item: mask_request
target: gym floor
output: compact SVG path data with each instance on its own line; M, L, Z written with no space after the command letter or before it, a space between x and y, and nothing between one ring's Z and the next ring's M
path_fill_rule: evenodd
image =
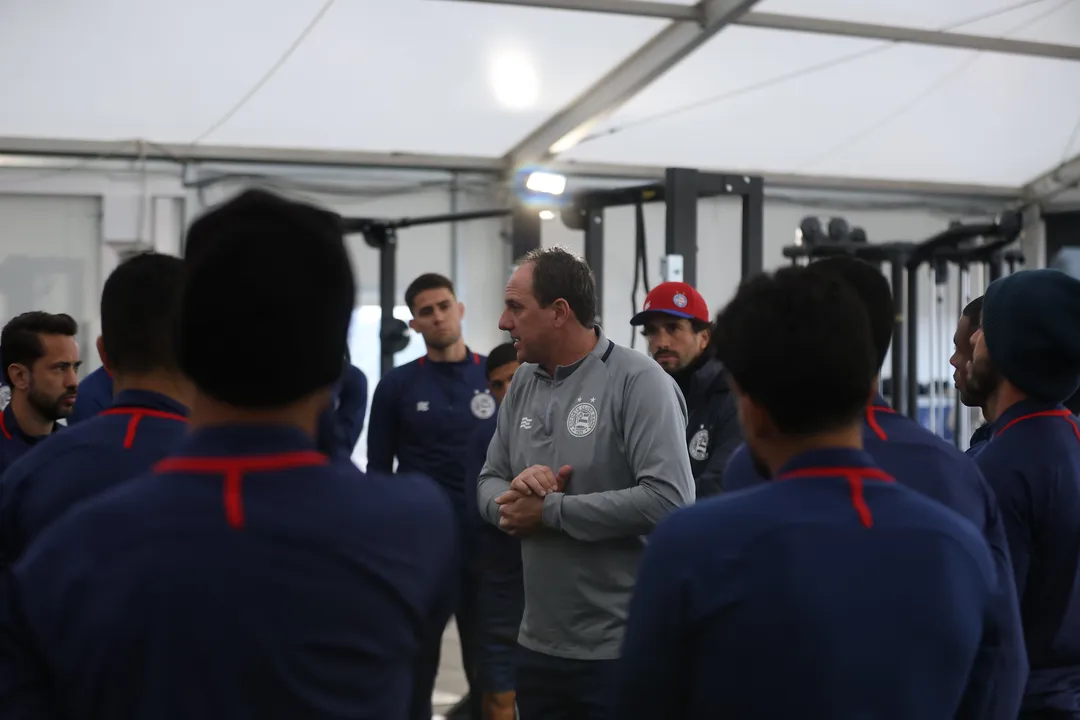
M443 636L440 667L432 702L435 715L433 720L442 720L444 713L463 697L468 687L462 666L460 648L456 626L452 619Z

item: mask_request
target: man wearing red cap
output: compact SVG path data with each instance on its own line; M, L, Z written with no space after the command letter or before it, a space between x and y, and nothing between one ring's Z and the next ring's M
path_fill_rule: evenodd
M681 282L664 282L648 293L642 310L631 319L631 325L642 326L649 353L676 381L683 393L688 409L687 444L699 499L720 493L723 489L723 471L729 457L742 440L734 398L724 376L722 365L709 348L711 322L707 305L698 291L688 284Z

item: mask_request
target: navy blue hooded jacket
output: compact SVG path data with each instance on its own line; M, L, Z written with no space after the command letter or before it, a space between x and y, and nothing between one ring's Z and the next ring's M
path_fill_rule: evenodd
M611 717L626 720L733 718L820 720L871 718L878 720L985 720L995 688L985 667L993 664L999 629L996 625L996 573L989 548L972 526L936 502L895 482L862 451L838 449L812 451L794 459L777 476L778 480L747 491L727 494L679 511L661 523L650 537L634 593Z
M1025 713L1066 713L1067 718L1080 715L1080 512L1080 429L1074 416L1063 405L1027 399L1012 406L994 421L992 437L975 458L1000 503L1018 592L1031 671L1023 706Z
M329 462L311 438L294 428L230 426L198 429L152 471L81 505L46 531L13 569L0 575L0 704L6 717L34 717L31 711L55 703L61 715L89 720L253 720L265 718L339 718L403 720L411 715L414 663L422 641L443 630L450 614L457 564L456 519L445 497L424 477L363 475L354 465Z
M69 426L95 416L112 405L114 401L114 393L113 380L103 365L92 372L79 384L76 402L72 413L67 420Z
M65 431L47 445L36 447L19 459L0 479L0 562L7 564L15 561L41 532L77 504L146 471L178 445L187 429L187 408L166 396L149 391L129 390L119 393L115 405L98 416Z
M0 414L0 476L30 449L49 437L49 435L36 437L25 434L20 427L14 413L13 407L10 403ZM52 434L57 433L63 426L54 422Z
M974 462L949 443L927 431L909 418L893 411L879 396L868 409L863 433L864 449L883 470L896 478L897 482L941 503L970 521L982 534L992 552L999 580L998 587L997 623L1001 630L996 665L987 669L993 676L997 701L987 719L1015 720L1021 701L1028 668L1016 593L1009 580L1013 572L1006 535L1006 528L993 493ZM744 444L732 457L725 475L730 490L768 483L754 468L747 448Z
M396 368L381 379L374 392L368 431L368 469L379 472L391 472L396 457L399 472L419 472L435 480L451 497L460 513L464 507L465 454L477 424L495 415L496 403L487 387L485 356L470 352L463 361L454 363L432 362L425 357Z

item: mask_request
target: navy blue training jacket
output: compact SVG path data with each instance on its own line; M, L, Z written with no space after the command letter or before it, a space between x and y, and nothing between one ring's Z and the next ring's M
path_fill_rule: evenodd
M67 422L69 426L95 416L112 405L114 401L114 391L113 380L103 365L91 373L78 385L78 392L72 414L68 417Z
M521 573L521 545L518 539L504 532L481 517L477 502L477 480L486 461L487 451L497 425L497 415L481 422L476 429L470 442L466 464L465 499L467 557L474 568L480 572Z
M39 445L24 455L0 477L0 563L13 563L41 532L77 504L144 472L178 445L187 430L187 408L166 396L150 391L128 390L120 393L114 406L101 414L66 430L47 445Z
M729 718L824 720L865 717L877 720L985 720L995 689L985 668L995 663L996 625L996 573L989 548L972 526L936 502L895 482L863 452L838 449L809 452L791 461L772 482L743 492L730 493L673 513L651 534L631 604L625 644L617 675L611 717L626 720Z
M937 501L964 517L982 534L992 552L999 579L998 625L1002 629L996 665L984 669L993 674L997 700L986 719L1015 720L1022 698L1028 670L1017 595L1009 580L1013 572L1004 523L993 492L974 461L947 442L931 433L906 416L895 413L879 395L867 410L863 435L864 449L877 464L901 484ZM743 444L732 457L725 475L729 489L740 489L768 482L754 468L748 449Z
M283 426L232 426L198 429L151 472L82 505L47 530L13 569L0 574L0 705L6 718L36 717L54 707L61 715L89 720L261 720L265 718L404 720L430 720L431 688L422 689L427 707L413 707L413 666L423 642L442 632L452 609L458 563L455 516L444 496L424 477L363 475L354 465L330 462L301 431Z
M432 478L451 496L460 513L464 508L465 456L474 430L483 421L495 415L496 403L487 387L485 356L469 352L464 361L453 363L431 362L426 356L396 368L381 379L374 393L368 430L368 468L378 472L391 472L396 457L399 472L417 472Z
M991 437L975 458L1000 503L1015 575L1031 672L1023 705L1024 712L1041 718L1056 712L1065 717L1080 717L1080 429L1075 416L1061 404L1025 400L1010 407L993 423Z
M20 428L11 403L0 413L0 476L20 458L32 448L51 436L29 436ZM64 427L58 423L54 423L52 435L58 432Z

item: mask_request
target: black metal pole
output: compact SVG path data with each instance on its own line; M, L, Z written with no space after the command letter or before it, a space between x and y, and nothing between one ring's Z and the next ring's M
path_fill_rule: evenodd
M750 186L742 197L741 275L743 279L762 272L764 263L763 218L764 212L764 198L763 181L759 178L751 178Z
M603 307L604 272L604 210L600 208L590 208L585 212L584 243L584 253L586 262L592 270L596 287L596 323L602 325Z
M905 276L904 267L901 256L897 253L890 261L890 273L893 299L895 311L891 350L891 369L892 385L890 398L893 409L899 413L904 413L906 399L902 391L905 368L905 324L907 320L905 309L904 280Z
M906 399L905 408L908 417L918 421L919 376L918 369L918 336L919 312L918 293L919 289L918 276L919 266L907 270L907 300L905 313L907 325L907 343L906 347L907 363L907 371L904 378Z
M511 242L513 259L514 263L531 251L541 248L541 220L537 211L519 203L514 206L511 216Z
M397 240L395 231L387 228L384 243L379 249L379 286L381 313L380 336L380 377L384 376L394 368L394 353L387 348L386 344L382 339L382 335L386 332L394 318L393 313L396 300L396 260Z
M665 178L666 225L665 250L668 255L681 255L683 264L683 281L692 286L697 287L696 273L698 210L699 189L698 182L698 171L678 168L666 169Z

